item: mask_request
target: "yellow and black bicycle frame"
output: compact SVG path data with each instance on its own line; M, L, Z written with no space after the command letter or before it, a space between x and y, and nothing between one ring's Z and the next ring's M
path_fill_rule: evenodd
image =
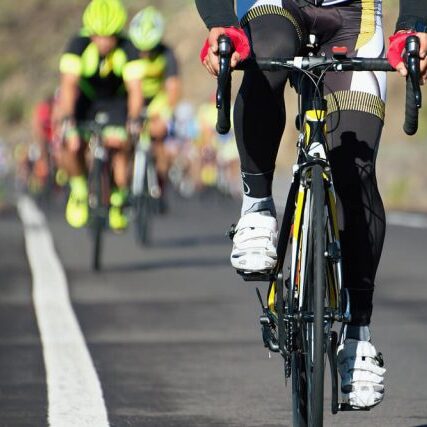
M306 110L298 144L298 159L294 169L293 181L285 215L291 215L290 227L281 227L289 232L288 236L280 236L279 241L287 240L284 244L291 245L291 255L290 276L287 284L299 309L303 301L304 287L311 285L306 283L305 270L306 266L307 242L309 230L309 214L311 193L309 184L311 171L310 164L317 163L323 165L323 176L325 188L325 219L325 234L327 250L325 254L327 258L325 276L326 274L326 292L327 308L334 317L340 318L343 314L343 308L341 303L342 271L340 256L339 229L336 208L336 198L329 164L327 160L326 127L326 104L324 108ZM279 299L277 279L282 272L285 259L279 259L273 279L270 283L267 296L267 306L270 313L277 319ZM288 205L293 202L293 206Z

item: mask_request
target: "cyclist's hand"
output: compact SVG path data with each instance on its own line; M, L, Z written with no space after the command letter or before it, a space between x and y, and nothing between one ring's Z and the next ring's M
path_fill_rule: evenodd
M80 147L80 140L75 119L71 116L62 116L58 121L59 125L56 131L59 138L61 144L66 142L68 149L74 152L79 151Z
M134 142L138 140L141 133L141 129L142 127L140 118L128 118L126 128L129 136L132 142L133 141Z
M200 57L203 64L212 75L217 76L219 71L218 40L219 36L226 34L232 40L235 51L233 53L231 59L231 67L234 68L238 62L242 61L248 57L250 53L250 46L248 38L243 30L232 27L227 28L221 27L211 28L209 35L201 52Z
M390 44L387 54L387 58L390 64L404 77L406 77L408 73L404 62L402 59L404 52L406 39L408 36L415 35L420 39L420 55L421 83L424 84L427 80L427 33L419 33L402 31L395 34L389 38Z

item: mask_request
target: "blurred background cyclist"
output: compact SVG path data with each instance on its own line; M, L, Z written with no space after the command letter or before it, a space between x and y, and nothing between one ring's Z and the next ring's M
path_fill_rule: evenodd
M181 81L179 75L178 62L172 49L163 42L165 27L165 21L161 12L152 6L148 6L137 13L131 21L129 29L129 36L134 45L138 49L143 72L142 81L142 92L144 100L145 112L148 123L148 131L151 139L160 185L164 189L172 159L165 142L168 135L168 131L176 107L181 95Z
M61 78L59 104L60 122L67 122L66 142L62 155L62 160L70 177L70 194L66 209L66 219L71 226L78 228L84 226L88 219L88 190L85 159L85 144L81 143L88 137L81 126L88 121L93 121L99 112L106 113L108 117L108 124L103 130L104 143L111 153L115 189L111 193L109 219L110 227L114 230L121 230L127 227L128 221L124 208L128 198L129 170L132 150L129 133L139 133L137 129L142 107L141 81L143 66L139 61L139 53L122 32L127 20L127 13L120 0L91 0L83 15L83 30L71 40L60 61Z

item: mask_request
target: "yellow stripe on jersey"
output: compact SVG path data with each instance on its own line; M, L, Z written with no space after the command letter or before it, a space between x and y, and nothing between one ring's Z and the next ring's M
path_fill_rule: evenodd
M355 49L357 50L366 44L371 40L375 33L376 22L375 21L375 0L362 0L362 7L361 24L359 36L356 45Z
M162 55L157 55L156 57L152 58L149 57L141 59L141 62L143 67L142 88L144 97L149 98L153 97L163 89L165 79L165 75L167 64L167 60L166 56Z

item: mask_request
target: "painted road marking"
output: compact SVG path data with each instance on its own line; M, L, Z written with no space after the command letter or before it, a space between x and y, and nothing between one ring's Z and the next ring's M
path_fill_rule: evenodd
M24 226L26 247L33 278L33 300L42 343L47 380L48 396L48 418L50 427L102 427L109 426L108 416L99 379L76 317L71 305L65 274L55 250L52 237L47 227L44 215L30 198L23 196L18 203L18 211Z

